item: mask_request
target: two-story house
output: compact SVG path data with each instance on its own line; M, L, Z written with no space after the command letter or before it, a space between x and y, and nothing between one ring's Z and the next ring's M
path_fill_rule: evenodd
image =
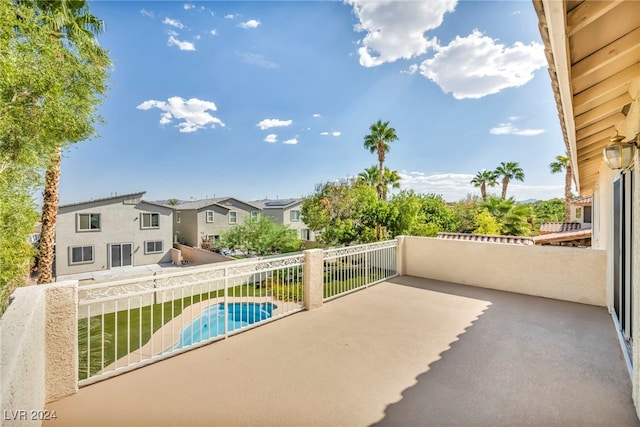
M57 276L104 270L121 267L147 265L171 261L173 210L165 206L142 200L143 192L115 196L60 206L56 226L56 249L55 268Z
M303 198L292 198L290 199L266 199L249 202L252 204L261 208L263 215L273 218L276 223L286 225L295 230L299 239L307 241L315 241L315 233L309 229L302 219L301 212Z
M260 208L249 203L230 197L204 199L186 203L182 203L171 207L174 211L174 241L183 244L194 247L201 247L203 241L214 241L219 239L220 235L238 224L242 224L247 218L259 216Z

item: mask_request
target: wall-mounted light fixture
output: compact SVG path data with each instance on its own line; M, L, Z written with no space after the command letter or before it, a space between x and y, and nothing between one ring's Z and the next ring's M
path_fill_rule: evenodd
M625 169L630 166L633 160L635 151L638 143L638 136L631 140L623 143L625 137L617 134L609 140L611 143L604 148L603 153L604 161L610 169Z

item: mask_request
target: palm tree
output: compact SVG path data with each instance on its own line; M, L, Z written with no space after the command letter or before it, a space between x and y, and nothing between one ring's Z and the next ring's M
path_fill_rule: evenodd
M556 156L556 160L549 165L552 173L556 174L557 173L565 172L565 186L564 190L565 200L565 221L568 222L570 221L571 212L570 208L571 192L571 185L572 171L570 159L567 153L564 155L560 155Z
M389 126L389 121L383 122L380 120L370 126L370 134L366 135L364 139L364 147L372 153L377 153L379 165L378 168L378 195L381 200L384 195L383 186L384 161L386 153L388 152L390 148L389 144L394 141L398 140L395 129L390 127Z
M487 200L486 186L492 187L497 185L497 175L495 171L490 171L484 170L477 173L470 183L476 187L480 187L483 202Z
M518 166L520 165L516 162L503 162L496 168L495 173L498 178L502 176L502 191L501 198L504 199L506 198L508 184L512 180L524 181L525 175L523 169Z
M94 64L98 67L106 68L110 63L107 52L98 45L95 38L104 28L103 22L89 13L89 8L87 2L83 0L39 0L32 3L41 14L43 24L51 29L51 37L60 40L60 61L76 60L82 62ZM78 131L78 135L66 140L56 141L56 147L51 155L45 176L45 186L43 194L42 221L41 236L39 252L38 283L48 283L53 281L52 270L54 254L55 228L59 197L58 190L63 146L71 142L76 142L87 137L93 131L89 125ZM103 81L95 82L89 83L90 88L102 94L105 90ZM90 100L82 105L87 109L80 114L90 111L95 103Z
M400 189L400 182L401 178L397 171L385 167L384 170L382 183L383 185L383 191L382 200L387 200L387 194L389 187L396 189ZM373 165L362 172L358 175L358 180L366 185L373 187L377 187L379 176L379 170L377 165Z

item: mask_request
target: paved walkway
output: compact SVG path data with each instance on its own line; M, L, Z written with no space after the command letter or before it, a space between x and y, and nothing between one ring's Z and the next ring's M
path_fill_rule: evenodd
M59 419L44 426L365 426L369 425L436 426L640 426L631 399L631 385L612 321L604 308L407 277L400 277L330 302L315 310L298 313L233 337L81 389L79 393L48 405L47 410L55 410Z

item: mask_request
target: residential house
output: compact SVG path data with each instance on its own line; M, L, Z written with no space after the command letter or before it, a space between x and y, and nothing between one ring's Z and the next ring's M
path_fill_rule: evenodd
M570 221L574 223L579 223L581 229L590 229L592 225L592 196L583 196L575 198L570 201L570 215L571 213Z
M222 233L229 230L237 224L242 224L248 217L257 217L260 212L260 208L249 203L230 197L203 199L171 206L174 211L173 227L174 231L174 241L183 244L194 247L201 247L203 241L216 241Z
M640 293L632 289L640 283L640 184L638 145L640 130L640 1L575 1L533 0L537 13L565 144L570 157L576 188L581 196L592 196L592 247L607 251L606 286L608 307L617 329L632 381L632 394L636 407L640 407L640 342L634 336L640 327Z
M301 212L303 198L291 198L289 199L266 199L249 202L252 204L261 208L263 215L273 218L276 223L286 225L295 230L299 239L307 241L315 241L316 237L315 233L309 229L302 219Z
M171 261L173 211L165 206L142 200L143 192L115 196L59 206L56 227L56 247L55 270L57 276L104 270L120 267L145 265Z

